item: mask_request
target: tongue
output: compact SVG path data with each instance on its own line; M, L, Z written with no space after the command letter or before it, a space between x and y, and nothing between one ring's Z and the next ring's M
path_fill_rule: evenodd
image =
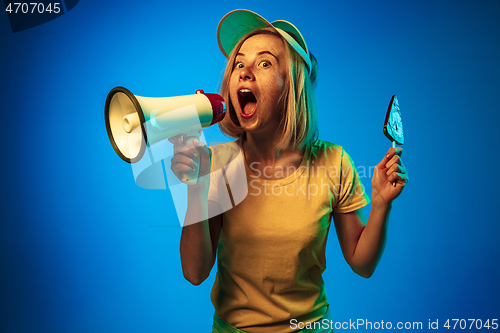
M257 103L255 102L250 102L246 103L243 109L243 113L246 115L250 115L254 113L255 112Z

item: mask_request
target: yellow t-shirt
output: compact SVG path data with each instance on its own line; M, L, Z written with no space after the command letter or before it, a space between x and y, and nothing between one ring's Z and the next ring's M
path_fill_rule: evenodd
M259 171L244 163L249 193L239 204L223 213L222 229L219 240L217 262L218 270L211 296L217 315L231 325L248 332L292 332L290 320L295 319L299 322L310 322L318 320L325 314L328 305L322 275L326 267L325 248L333 211L343 213L351 212L368 204L369 200L359 179L351 158L340 146L317 139L307 150L300 166L286 178L278 180L267 180L259 178ZM218 155L225 161L232 160L236 157L227 158L228 152L238 153L242 143L238 141L212 147L213 165L217 165ZM215 200L209 193L209 200Z

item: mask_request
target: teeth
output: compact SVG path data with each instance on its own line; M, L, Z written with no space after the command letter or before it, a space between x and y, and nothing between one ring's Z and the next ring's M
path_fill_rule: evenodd
M240 89L239 92L244 93L248 93L252 92L248 89L244 88L245 89Z

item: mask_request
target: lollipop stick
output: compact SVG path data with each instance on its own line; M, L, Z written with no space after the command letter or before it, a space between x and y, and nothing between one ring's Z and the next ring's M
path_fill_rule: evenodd
M395 141L392 141L392 147L395 148ZM396 187L396 182L393 182L393 187Z

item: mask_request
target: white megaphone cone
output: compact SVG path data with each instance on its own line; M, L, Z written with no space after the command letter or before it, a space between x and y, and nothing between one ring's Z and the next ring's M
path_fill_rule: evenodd
M226 110L226 103L219 94L204 93L201 89L192 95L158 98L135 96L128 89L121 87L116 87L108 93L105 105L105 119L108 136L113 148L120 158L129 163L137 163L143 156L147 147L166 139L184 133L184 144L192 148L192 141L200 136L201 129L217 123L224 118ZM181 180L186 183L195 183L196 179L183 174Z

